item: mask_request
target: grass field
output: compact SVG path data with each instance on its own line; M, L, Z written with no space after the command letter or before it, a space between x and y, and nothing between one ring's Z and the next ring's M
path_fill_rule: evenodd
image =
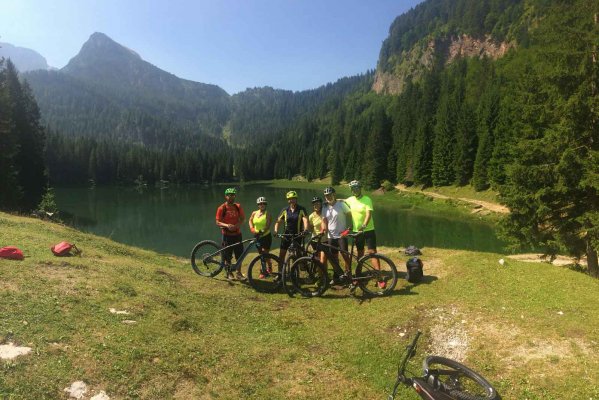
M0 360L0 399L66 399L63 389L81 379L90 387L86 400L103 389L111 399L385 399L393 383L397 361L409 338L419 329L425 333L411 370L419 370L423 355L433 353L453 357L476 369L495 385L505 399L598 399L599 393L599 319L596 304L599 293L599 281L568 269L542 264L511 261L502 266L497 261L504 255L424 248L425 282L412 286L402 279L392 297L362 301L349 297L345 290L329 290L323 298L309 300L257 293L243 284L195 276L187 260L138 249L51 223L0 213L0 246L16 245L28 255L24 261L0 260L0 343L31 347L31 353L9 360ZM55 258L48 247L64 239L76 243L83 251L82 257ZM406 258L398 249L382 248L403 271ZM398 398L417 399L416 394L404 389ZM112 314L109 308L130 312L126 314Z

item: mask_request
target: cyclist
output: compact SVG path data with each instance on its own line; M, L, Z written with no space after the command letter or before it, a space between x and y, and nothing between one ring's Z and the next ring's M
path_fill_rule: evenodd
M271 215L266 211L267 201L265 197L259 197L256 201L259 210L253 211L249 219L249 225L251 233L257 237L260 248L260 254L268 253L272 244L272 236L270 231L271 219ZM268 265L266 271L261 271L260 279L263 279L272 272L271 260L267 259Z
M324 189L324 194L327 205L325 208L323 222L323 230L327 233L328 243L333 248L330 248L330 256L334 258L337 262L332 264L334 268L332 284L344 283L349 275L351 264L350 256L346 253L341 253L344 260L345 267L345 271L341 271L338 266L338 248L347 252L348 248L347 239L345 236L348 232L348 221L351 222L351 212L348 206L343 202L336 200L335 188L329 187Z
M370 197L362 194L362 188L360 182L356 180L352 180L349 185L353 195L349 198L344 200L346 204L350 207L354 230L363 231L363 234L357 237L355 243L359 260L364 254L365 243L369 253L376 253L376 237L373 216L373 210L372 201ZM375 269L380 269L380 264L377 258L371 260ZM387 285L383 280L377 283L381 289Z
M232 257L233 252L237 261L243 252L242 237L240 227L245 219L243 209L239 203L235 203L236 193L236 188L227 188L225 191L225 202L216 209L216 225L221 228L222 236L222 247L229 246L237 243L239 244L223 251L224 260L227 265L231 265ZM232 271L227 268L227 279L234 279L235 277L239 280L245 280L245 278L239 269L234 276Z
M321 234L323 230L323 223L322 208L323 202L320 197L314 197L312 200L313 212L308 216L309 228L310 232L315 236ZM320 252L320 260L322 264L326 266L326 256L325 252L320 249L317 243L315 250Z
M285 226L284 234L297 234L301 232L303 227L304 232L308 232L308 220L305 208L297 204L297 199L298 197L296 191L291 191L287 192L286 197L289 205L280 212L274 227L275 233L278 233L279 224L284 222ZM291 246L291 241L288 237L281 240L279 258L284 262L287 250ZM300 243L301 239L296 239L296 243Z

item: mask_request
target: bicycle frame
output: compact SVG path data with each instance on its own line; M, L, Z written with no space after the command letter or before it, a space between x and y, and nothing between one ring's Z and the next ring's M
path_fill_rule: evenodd
M239 258L236 260L235 264L229 266L230 269L238 269L241 265L246 256L248 255L251 250L253 244L259 251L259 247L257 238L250 238L252 239L247 239L237 243L221 248L215 252L208 255L210 258L222 253L225 250L232 247L242 245L246 243L250 242L248 246L244 247L243 251Z
M349 251L344 250L326 243L319 242L319 245L328 248L328 250L324 250L327 256L327 260L330 261L334 268L336 267L342 270L339 260L339 257L334 257L331 250L337 250L339 253L347 255L350 257L350 266L353 265L354 259L357 263L359 260L358 255L354 253L355 243L355 238L363 233L361 232L356 232L358 233L346 235L352 238L351 250ZM367 277L354 277L352 272L350 267L350 279L355 280L361 280L370 279ZM313 258L314 257L317 252L313 253Z
M407 348L406 355L398 367L398 376L392 394L389 395L388 400L394 400L399 385L403 383L407 386L412 386L422 399L429 400L454 400L453 398L441 392L436 391L434 387L427 383L425 379L417 377L407 377L405 374L405 370L409 359L414 355L417 342L422 333L418 331L411 344Z

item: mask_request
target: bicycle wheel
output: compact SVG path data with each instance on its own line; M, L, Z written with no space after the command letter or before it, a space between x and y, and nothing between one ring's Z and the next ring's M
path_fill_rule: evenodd
M312 257L307 256L299 258L291 265L288 279L294 287L294 289L304 297L317 297L322 295L326 290L328 286L328 275L325 267L320 261Z
M204 240L195 245L191 253L191 264L194 271L201 276L212 277L216 276L224 267L223 253L218 251L222 248L216 242L209 240Z
M499 400L500 398L497 392L486 379L474 371L456 361L438 356L428 356L423 363L423 368L428 381L431 384L436 388L445 392L455 399L462 400Z
M366 293L376 296L384 296L390 294L393 290L397 282L397 271L393 262L388 258L379 254L369 254L359 260L354 277L361 289ZM376 260L381 269L375 267Z
M299 257L294 254L287 256L285 262L282 266L281 275L282 281L282 285L286 293L291 297L295 296L296 289L292 281L290 276L291 272L291 267Z
M279 258L272 254L267 253L256 256L249 264L247 274L248 282L256 291L266 293L273 293L278 291L282 283L281 274L281 263Z

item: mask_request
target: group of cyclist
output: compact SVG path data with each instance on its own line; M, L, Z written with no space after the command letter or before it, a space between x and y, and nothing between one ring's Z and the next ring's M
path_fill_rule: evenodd
M351 230L364 232L356 238L355 246L358 252L358 258L364 256L365 246L370 254L377 252L372 201L369 196L362 194L362 187L359 181L353 180L348 184L353 195L346 199L337 199L335 190L332 186L324 189L324 200L319 196L312 198L312 211L309 215L303 206L299 205L297 192L292 190L286 193L288 205L276 217L274 231L277 235L280 226L284 226L284 234L281 238L279 258L283 261L293 240L301 242L301 234L310 234L328 241L327 251L319 250L320 261L326 265L327 256L337 259L341 248L345 271L335 268L338 263L331 263L334 267L332 284L346 284L350 269L350 258L347 252L348 244L346 235ZM229 188L225 190L225 202L216 209L216 225L222 229L222 247L237 244L224 251L225 262L231 264L233 252L237 260L243 251L240 227L245 221L245 215L240 204L235 202L236 189ZM252 212L248 220L250 232L258 238L261 252L270 252L272 244L272 234L270 230L272 216L267 210L267 198L259 197L256 202L259 209ZM237 270L234 275L231 270L227 275L227 279L246 280L241 271ZM385 281L380 281L378 287L385 288ZM377 261L373 267L380 269Z

